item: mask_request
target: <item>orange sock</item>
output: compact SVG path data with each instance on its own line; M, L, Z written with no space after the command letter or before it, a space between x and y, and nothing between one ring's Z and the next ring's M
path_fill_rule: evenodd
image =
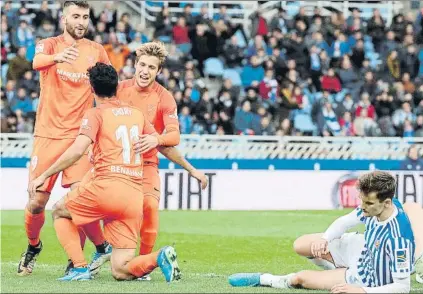
M25 209L25 228L26 232L29 242L30 245L35 246L39 244L40 240L40 233L45 221L45 213L44 211L38 214L33 214L27 209Z
M80 244L82 249L84 249L85 244L87 236L86 235L83 229L82 228L78 228L78 231L80 239Z
M151 272L156 268L158 267L157 260L160 251L156 251L147 255L142 255L138 256L133 259L127 264L129 274L130 273L136 277L141 277Z
M100 221L95 221L97 222L90 223L82 227L87 236L92 242L95 246L101 245L102 244L106 241L102 230L100 225Z
M80 245L80 240L77 226L70 219L64 218L60 218L55 220L54 221L54 225L58 239L68 256L72 261L75 267L84 267L88 265L85 259L83 251Z
M143 218L140 234L141 242L139 254L142 255L146 255L151 253L154 247L157 238L159 225L159 201L155 197L147 195L144 199Z

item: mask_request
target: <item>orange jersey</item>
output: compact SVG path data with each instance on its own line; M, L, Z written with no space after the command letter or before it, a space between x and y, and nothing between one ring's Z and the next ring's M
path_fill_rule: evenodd
M135 153L132 147L133 142L138 140L139 135L156 133L153 127L149 122L145 120L143 113L139 110L114 98L101 103L95 108L89 109L85 114L81 124L79 133L88 136L93 142L93 152L94 160L95 178L122 178L138 185L142 185L143 173L142 156Z
M172 125L179 128L179 123L178 119L176 102L172 94L157 82L154 82L152 88L148 90L144 90L138 87L135 82L135 79L130 79L119 83L117 94L118 99L124 102L139 108L154 127L158 134L162 134L165 130L167 126ZM156 163L158 163L157 153L157 149L155 149L144 155L144 160Z
M40 69L40 100L37 111L37 115L34 135L36 136L57 139L73 139L77 136L80 122L86 110L93 107L94 98L87 74L87 70L98 62L110 64L107 54L101 44L86 39L77 40L76 46L79 51L79 55L75 61L71 64L64 62L45 67ZM37 43L36 54L40 54L53 55L64 51L64 49L73 45L66 43L63 35L45 39Z

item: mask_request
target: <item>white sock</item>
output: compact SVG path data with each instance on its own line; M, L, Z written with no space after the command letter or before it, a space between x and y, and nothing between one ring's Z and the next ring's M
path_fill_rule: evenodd
M312 263L326 270L331 270L336 269L335 265L332 263L324 259L318 258L308 258Z
M296 274L294 273L291 274L283 276L279 276L268 274L262 274L260 277L260 285L263 286L267 286L275 288L291 288L291 281L290 279ZM286 287L285 287L285 283L281 283L281 280L287 280Z

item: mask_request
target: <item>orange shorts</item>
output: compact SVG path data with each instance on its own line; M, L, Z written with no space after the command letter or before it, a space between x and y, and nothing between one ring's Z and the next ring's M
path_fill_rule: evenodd
M137 242L142 220L143 202L143 195L141 190L126 182L119 179L107 178L90 180L86 185L80 185L65 196L65 204L72 217L73 222L78 226L82 226L96 221L103 220L104 224L104 231L106 239L114 248L129 249L135 249L137 246Z
M29 179L30 181L38 177L52 165L73 143L75 139L55 139L40 137L34 137L33 150L31 157L31 163L29 169ZM85 174L89 171L92 166L88 159L87 154L83 154L85 155L73 165L63 171L62 176L62 181L61 183L62 187L67 188L74 183L81 181ZM37 190L51 193L59 174L56 174L47 179L43 185L39 188Z
M158 168L157 164L151 164L144 162L143 171L143 190L144 196L151 196L155 198L159 201L160 199L160 177Z

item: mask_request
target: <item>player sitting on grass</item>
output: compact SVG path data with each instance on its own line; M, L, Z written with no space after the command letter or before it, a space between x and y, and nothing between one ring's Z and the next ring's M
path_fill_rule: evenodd
M411 280L410 276L413 270L415 246L414 238L410 222L398 200L394 197L396 185L394 177L386 172L376 171L364 175L359 179L358 187L362 204L351 213L336 220L326 231L320 240L312 243L308 242L308 252L302 255L314 257L316 262L325 267L326 271L303 271L283 276L256 273L250 274L235 274L229 277L229 283L233 286L267 286L277 288L295 288L299 287L318 290L329 290L333 293L409 293L411 286ZM349 229L361 223L365 224L364 239L358 233L344 233Z
M181 277L174 248L167 246L158 251L145 255L134 257L141 224L143 205L142 182L143 177L142 156L134 151L130 141L137 141L141 135L158 136L153 127L146 119L141 111L134 107L124 104L116 98L118 75L113 67L99 62L88 71L91 86L96 97L97 107L89 110L85 113L78 135L74 142L60 157L54 164L28 185L28 192L33 196L39 187L51 176L68 167L81 158L89 146L93 143L94 167L94 178L69 193L56 204L53 211L54 226L60 243L75 266L59 281L87 280L91 279L91 273L87 265L79 240L78 228L103 219L106 239L113 247L111 258L112 272L113 277L118 280L130 280L143 276L160 267L168 283Z

